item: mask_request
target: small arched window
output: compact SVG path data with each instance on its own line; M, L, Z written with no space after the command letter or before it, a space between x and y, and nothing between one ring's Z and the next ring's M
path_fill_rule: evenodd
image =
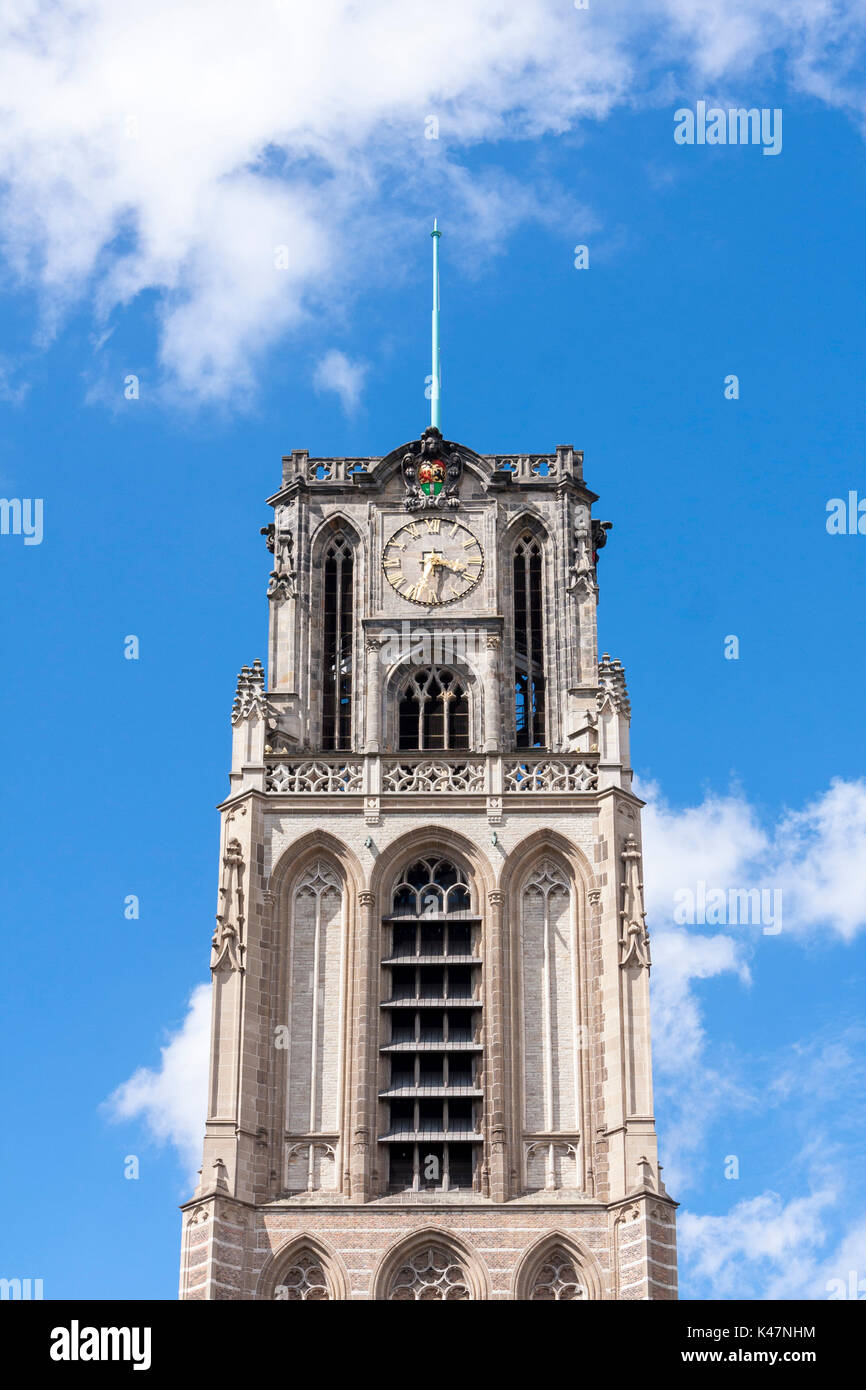
M545 747L544 629L541 543L530 533L524 533L515 546L513 563L515 694L516 748Z
M323 671L322 710L322 747L326 750L341 750L351 748L352 729L353 603L354 557L352 545L343 532L338 532L326 547L324 557Z
M469 749L469 705L466 685L462 678L449 669L424 667L413 671L405 680L400 690L399 709L399 749L404 750L437 751Z

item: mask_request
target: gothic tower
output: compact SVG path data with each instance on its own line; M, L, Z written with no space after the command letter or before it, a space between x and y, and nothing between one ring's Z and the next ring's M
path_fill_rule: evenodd
M675 1299L675 1206L661 1182L653 1115L649 1020L649 945L643 910L639 801L631 789L628 698L623 666L596 651L597 563L609 524L593 520L581 454L564 445L549 455L482 456L429 427L419 439L374 459L286 457L266 541L273 554L267 675L259 661L241 671L234 707L230 791L223 805L218 911L212 951L213 1013L208 1113L201 1182L184 1210L181 1297L189 1299L522 1300Z

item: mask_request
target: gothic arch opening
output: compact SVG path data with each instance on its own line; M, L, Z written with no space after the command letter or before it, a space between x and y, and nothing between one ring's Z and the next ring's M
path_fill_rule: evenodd
M479 1259L468 1251L458 1239L445 1232L427 1230L398 1245L383 1259L374 1282L374 1299L389 1301L477 1301L488 1297L487 1277Z
M383 920L383 958L386 980L381 1008L381 1143L389 1191L444 1192L479 1189L482 1138L481 1035L481 917L475 913L469 875L454 859L436 853L407 862L394 876Z
M392 1277L387 1298L391 1301L471 1301L471 1296L466 1272L460 1260L443 1245L430 1243L409 1256Z
M604 1296L600 1274L594 1259L581 1250L573 1240L563 1234L553 1233L544 1238L528 1251L522 1260L516 1274L514 1298L523 1301L598 1301Z
M529 1301L575 1301L585 1296L585 1292L575 1260L560 1246L554 1248L537 1265L530 1283L528 1297Z
M294 1239L274 1256L263 1272L259 1285L258 1300L293 1301L339 1301L349 1298L348 1279L339 1257L317 1238L307 1235Z
M469 683L466 677L447 666L420 666L400 675L397 682L398 714L397 740L400 751L453 751L468 750L470 746L470 706Z
M521 749L544 747L546 743L546 711L544 569L544 553L542 541L533 529L526 528L516 537L512 549L513 636L515 747Z
M321 742L323 750L343 750L352 748L352 721L355 601L355 546L353 536L341 526L326 541L322 554L322 669Z
M321 1262L312 1251L301 1249L282 1273L275 1296L288 1301L327 1301L331 1297L326 1273Z

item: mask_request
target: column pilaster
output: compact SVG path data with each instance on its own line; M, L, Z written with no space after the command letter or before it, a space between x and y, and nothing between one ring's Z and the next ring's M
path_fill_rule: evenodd
M489 915L488 942L488 958L484 963L488 977L487 1006L485 1011L487 1119L486 1132L487 1153L486 1157L489 1168L489 1195L493 1201L504 1202L509 1196L510 1149L506 1107L506 1066L504 1030L505 1016L504 980L503 895L498 889L488 892Z
M356 960L355 1005L353 1013L353 1099L350 1144L351 1148L350 1166L352 1197L355 1202L366 1202L374 1195L373 1186L377 1134L378 1010L377 970L373 950L377 937L375 917L375 894L365 891L358 894L358 913L356 933Z

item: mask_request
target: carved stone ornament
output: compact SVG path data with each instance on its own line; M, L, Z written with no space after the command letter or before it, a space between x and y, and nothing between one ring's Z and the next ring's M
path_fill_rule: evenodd
M593 519L591 523L592 553L592 559L593 567L597 566L598 558L598 553L607 543L608 538L607 533L613 528L612 522Z
M326 793L342 793L357 792L362 789L362 763L337 759L333 761L308 759L298 762L281 762L268 769L266 780L266 792L283 794Z
M635 1206L629 1206L621 1209L618 1213L615 1219L615 1225L631 1223L639 1220L641 1215L639 1207Z
M403 457L401 466L407 493L403 507L410 512L433 508L455 508L459 506L457 491L463 474L463 462L461 454L453 443L443 440L441 433L435 426L429 426Z
M240 670L231 717L232 724L236 724L243 718L253 715L257 715L271 724L276 721L265 691L265 673L261 661L257 658L251 667L245 666Z
M505 789L509 792L522 792L589 791L598 788L598 768L585 763L544 758L535 760L526 758L518 761L506 761L505 766Z
M275 568L270 572L267 594L270 599L282 600L297 596L297 575L294 562L294 537L292 532L287 530L279 530L268 541L268 546L275 554Z
M227 1167L223 1159L218 1157L214 1160L212 1165L214 1172L214 1185L217 1190L229 1191Z
M220 909L216 916L217 925L212 938L211 971L216 972L225 964L229 970L243 971L242 957L245 949L242 943L244 920L244 898L243 883L244 861L240 842L234 838L228 843L223 860L222 880L219 892L220 900Z
M645 912L643 902L643 885L640 878L640 850L633 836L629 836L622 851L623 871L622 893L623 905L621 912L620 963L622 967L633 963L641 967L649 968L651 964L648 932L645 923Z
M387 761L384 766L383 779L383 792L475 792L484 790L484 768L481 762L448 762L444 760L430 759L426 761L408 764Z
M598 588L595 577L595 569L592 553L590 532L581 526L574 533L574 548L567 586L568 592L575 593L580 597L598 594Z
M597 700L597 708L600 713L607 701L611 702L616 711L629 718L631 713L624 669L619 659L611 660L609 653L603 653L598 665L599 675L599 692Z

